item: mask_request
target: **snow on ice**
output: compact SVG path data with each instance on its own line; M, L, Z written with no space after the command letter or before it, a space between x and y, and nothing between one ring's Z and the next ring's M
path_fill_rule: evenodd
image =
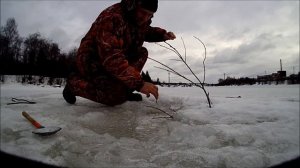
M63 88L56 88L49 86L24 85L15 83L1 84L1 150L16 155L56 165L70 167L237 167L241 168L266 167L272 166L294 158L299 157L299 85L264 85L220 87L208 87L213 104L213 108L208 108L205 96L199 88L193 87L187 88L177 87L173 88L159 87L160 97L157 104L153 97L149 98L143 97L143 102L129 102L113 107L109 107L78 97L76 105L70 105L65 102L61 94ZM57 134L45 137L32 134L33 126L21 115L22 111L26 111L43 125L48 126L58 126L63 128ZM37 102L36 104L25 104L7 105L12 97L21 98ZM165 114L148 106L153 106L164 110L174 115L174 119L162 118Z

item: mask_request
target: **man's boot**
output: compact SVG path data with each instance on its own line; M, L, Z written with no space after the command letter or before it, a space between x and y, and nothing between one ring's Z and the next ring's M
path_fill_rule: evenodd
M72 92L68 83L68 81L63 91L63 96L66 102L68 102L70 104L74 104L76 101L76 97Z

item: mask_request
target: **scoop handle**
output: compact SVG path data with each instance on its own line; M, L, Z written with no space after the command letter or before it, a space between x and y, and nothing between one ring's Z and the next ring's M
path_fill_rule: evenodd
M27 112L23 111L22 114L25 118L29 121L37 128L44 128L44 126L43 126L31 117Z

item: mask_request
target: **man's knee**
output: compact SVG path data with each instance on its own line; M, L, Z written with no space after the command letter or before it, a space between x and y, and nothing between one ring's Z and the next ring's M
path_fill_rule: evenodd
M139 71L141 71L145 64L148 58L148 51L145 47L141 47L138 52L137 55L138 53L138 59L130 61L129 60L130 65L137 69Z
M141 57L148 57L148 51L145 47L141 47L141 49L139 51L139 55L141 55Z

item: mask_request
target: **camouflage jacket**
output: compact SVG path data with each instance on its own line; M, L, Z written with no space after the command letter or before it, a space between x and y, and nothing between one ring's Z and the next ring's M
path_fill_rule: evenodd
M77 55L77 60L85 60L79 57L94 57L101 67L102 71L113 76L121 81L129 88L135 90L139 90L143 85L143 80L141 79L140 72L133 67L129 65L128 58L133 57L137 50L142 47L144 41L149 42L155 42L164 41L164 37L166 30L156 27L151 27L149 23L139 28L134 22L131 16L134 9L135 5L133 0L122 0L121 2L113 5L102 11L93 24L90 29L82 40ZM76 61L80 71L82 70L81 63Z

